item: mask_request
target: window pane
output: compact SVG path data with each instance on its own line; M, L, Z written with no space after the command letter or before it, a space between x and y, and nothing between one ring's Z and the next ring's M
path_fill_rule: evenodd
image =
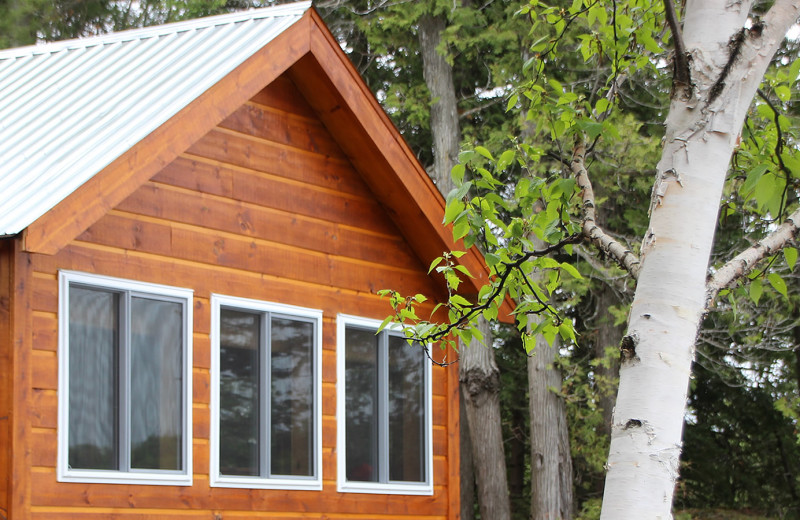
M180 470L183 466L181 449L183 432L182 418L183 356L183 309L180 303L133 297L131 301L131 321L130 420L131 468L144 469Z
M345 372L346 470L347 480L377 482L379 477L377 452L378 436L378 425L377 421L378 401L377 337L373 331L347 328L345 334Z
M261 340L261 315L221 308L220 317L220 461L220 473L227 475L241 475L256 476L260 475L259 452L259 396L260 392L259 375L259 352Z
M271 473L275 475L313 476L313 442L314 388L313 384L314 370L313 362L314 328L313 323L281 318L274 318L271 324Z
M388 385L389 398L388 402L389 428L389 480L400 481L425 482L425 469L424 452L425 441L424 434L424 421L425 357L422 348L418 345L409 345L404 338L390 335L388 353L389 380Z
M119 457L117 448L118 430L118 395L117 391L119 338L118 317L119 295L111 292L70 286L69 293L69 442L68 464L71 468L94 469L117 469Z

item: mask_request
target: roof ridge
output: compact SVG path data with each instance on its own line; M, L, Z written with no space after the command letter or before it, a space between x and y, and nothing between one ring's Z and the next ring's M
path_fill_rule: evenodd
M172 34L217 26L273 17L283 17L300 16L311 7L311 0L301 1L262 8L246 10L146 27L106 33L93 36L37 44L21 47L0 50L0 60L52 53L64 50L90 47Z

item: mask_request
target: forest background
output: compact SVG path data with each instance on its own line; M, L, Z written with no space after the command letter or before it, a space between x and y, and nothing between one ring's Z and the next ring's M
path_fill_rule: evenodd
M489 0L322 0L314 2L357 68L449 200L456 233L487 247L509 235L502 225L520 213L519 194L539 182L537 218L548 219L549 235L532 238L540 248L569 236L580 212L580 195L571 167L575 134L580 132L588 142L585 163L592 179L599 222L621 244L635 253L647 230L648 210L672 88L673 40L664 6L672 2L635 0L538 2ZM543 270L543 286L560 327L530 325L531 336L522 335L518 328L484 324L484 345L460 350L465 424L496 432L463 432L462 518L522 519L559 518L599 518L622 339L636 281L591 247L578 243L555 250L547 257L558 269ZM704 318L692 371L675 508L677 518L800 518L800 292L795 271L798 253L794 244L769 257L742 282L722 292ZM726 181L712 260L712 266L773 230L797 205L800 159L797 154L799 41L788 37L776 55L749 114ZM20 46L281 3L215 0L0 0L0 47ZM477 191L485 197L491 192L504 201L478 224L456 218L464 211L457 201ZM756 1L752 23L772 5ZM465 171L483 179L464 188ZM483 425L468 424L471 413L486 418Z

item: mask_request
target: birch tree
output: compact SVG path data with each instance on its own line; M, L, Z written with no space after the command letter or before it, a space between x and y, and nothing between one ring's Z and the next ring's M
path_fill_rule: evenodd
M674 488L678 473L683 420L695 342L703 317L721 291L746 280L752 269L781 250L798 232L800 209L786 216L786 201L766 210L775 221L766 234L722 265L708 265L731 158L739 142L748 110L787 31L800 16L800 5L789 0L777 0L764 12L756 12L753 0L687 0L680 17L672 2L615 2L609 7L576 0L569 9L541 5L533 0L526 12L550 24L556 36L544 39L529 65L535 78L520 90L548 120L552 140L573 139L570 167L580 202L580 217L574 218L564 209L571 201L570 179L534 176L516 186L510 202L490 195L501 190L496 172L515 166L534 172L542 149L528 143L518 143L497 158L481 147L465 155L453 172L457 187L450 193L446 221L452 223L455 237L469 242L498 233L497 248L485 256L496 277L475 302L449 301L451 323L437 325L421 322L408 328L410 334L449 342L448 336L471 336L467 323L479 314L495 316L499 300L509 295L520 302L516 311L520 327L526 327L530 314L543 318L531 333L571 339L572 327L551 305L562 275L577 275L569 266L546 256L580 241L592 244L604 257L616 261L638 281L621 349L620 385L614 413L602 518L670 518ZM587 155L615 130L600 116L613 109L622 79L640 68L658 66L664 46L671 45L672 87L660 161L656 163L648 226L638 253L599 226L594 195L587 167ZM546 75L546 55L556 52L566 26L578 20L598 29L582 38L578 48L587 61L597 55L613 60L613 73L604 86L605 97L592 104ZM796 150L777 150L772 160L787 178L781 183L766 175L769 166L750 173L764 200L777 198L769 190L786 192L799 174ZM523 211L523 217L510 223L496 220L495 205L523 205L545 200L546 211ZM452 278L454 267L446 255L434 269ZM527 237L531 233L549 245L537 249ZM393 298L401 312L403 299ZM630 55L635 44L640 55Z
M625 337L619 389L614 418L602 518L669 518L678 468L684 412L694 345L702 318L718 291L744 276L757 261L777 252L798 230L800 212L791 215L773 234L739 255L715 272L707 284L709 261L720 201L731 156L740 136L744 119L770 62L784 36L800 14L800 6L791 1L777 1L761 20L746 28L753 2L730 2L723 0L689 0L686 5L682 33L673 17L672 27L676 50L674 88L662 154L653 191L650 224L643 243L640 261L627 260L627 264L639 277ZM578 147L574 156L575 170L583 181L583 149ZM584 190L584 204L591 204L586 186ZM626 263L624 252L614 256Z

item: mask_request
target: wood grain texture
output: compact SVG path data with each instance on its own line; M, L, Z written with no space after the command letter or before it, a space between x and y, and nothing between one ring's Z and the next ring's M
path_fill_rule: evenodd
M382 320L391 309L375 292L386 287L435 297L421 312L428 312L444 293L441 282L425 274L429 261L454 245L440 225L444 204L434 186L330 36L313 10L275 45L287 54L278 58L266 51L183 114L112 165L28 230L25 244L34 254L14 252L31 263L24 275L34 295L22 298L36 308L17 329L26 345L21 400L33 410L23 416L34 455L4 463L28 472L15 503L31 509L33 518L234 518L279 518L456 519L458 493L457 411L452 400L458 389L454 370L433 369L434 495L425 497L336 492L336 316L338 312ZM56 483L57 371L58 271L65 269L194 289L192 445L194 484L186 487ZM323 491L294 491L211 488L208 483L210 411L210 298L222 294L323 310L322 401ZM473 272L483 268L474 252L465 260ZM86 208L85 214L66 218L74 207Z
M31 422L28 410L32 392L32 359L33 317L31 296L33 281L30 255L22 251L22 240L12 239L7 250L10 254L10 271L11 291L10 340L8 344L10 350L9 371L12 375L7 379L11 387L6 389L10 398L9 423L10 470L8 484L8 517L17 520L27 520L30 516L31 496L32 492L31 479L31 469L32 453L30 442L31 430Z
M11 418L13 410L12 390L14 368L12 314L12 307L14 303L13 292L13 273L14 249L12 240L0 240L0 366L5 367L0 372L0 512L3 516L8 517L10 508L9 499L12 468L11 435Z
M153 517L211 518L212 511L226 517L278 518L326 515L345 518L445 518L450 510L451 448L447 433L451 414L447 371L434 369L432 405L435 489L434 496L414 496L341 494L336 491L337 448L336 399L336 314L343 313L381 319L391 310L387 301L376 296L377 289L395 287L407 293L441 294L441 290L397 226L318 119L312 119L307 106L291 107L301 96L286 76L230 118L188 153L177 158L91 225L54 256L32 254L36 299L34 316L36 345L32 359L33 442L36 446L33 504L36 518L90 518L98 511L103 518L136 518L146 512ZM187 487L55 483L57 407L57 272L66 269L193 289L193 310L192 433L194 485ZM319 492L210 488L208 484L211 377L210 372L210 299L214 293L323 309L322 398L323 490ZM269 122L273 112L293 125L288 135L259 127Z

